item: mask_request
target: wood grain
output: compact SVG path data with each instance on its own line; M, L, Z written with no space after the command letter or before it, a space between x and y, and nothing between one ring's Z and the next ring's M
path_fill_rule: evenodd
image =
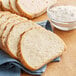
M63 55L62 54L61 61L56 63L57 62L53 63L49 63L45 72L45 73L42 74L42 76L76 76L76 30L68 31L67 32L61 31L55 28L54 27L54 32L58 35L63 39L67 46L67 48ZM76 6L76 0L58 0L58 2L57 4L74 5ZM33 20L33 21L37 22L35 21L42 21L48 19L46 12L45 14ZM29 75L25 73L21 73L23 74L20 76L31 76L33 75Z

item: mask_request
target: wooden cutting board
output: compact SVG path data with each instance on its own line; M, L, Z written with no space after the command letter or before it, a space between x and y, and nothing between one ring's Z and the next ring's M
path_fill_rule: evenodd
M67 48L63 55L62 54L61 61L59 62L49 63L45 72L45 73L42 74L42 76L76 76L76 30L68 31L67 32L61 31L55 28L54 27L54 32L58 35L63 39L67 46ZM58 3L56 4L62 4L75 5L76 7L76 0L58 0ZM33 21L37 22L35 21L40 21L48 19L47 14L46 16L46 12L45 14L33 20ZM22 71L22 75L20 76L31 76L33 75L29 75L23 72Z

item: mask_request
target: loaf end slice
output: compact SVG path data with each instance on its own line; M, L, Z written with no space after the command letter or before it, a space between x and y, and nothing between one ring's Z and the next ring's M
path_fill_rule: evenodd
M63 53L65 48L65 44L62 39L55 34L51 32L41 28L37 28L33 29L26 31L22 34L21 34L18 46L18 57L22 64L27 68L32 71L34 71L40 68L51 61L57 57L59 57Z

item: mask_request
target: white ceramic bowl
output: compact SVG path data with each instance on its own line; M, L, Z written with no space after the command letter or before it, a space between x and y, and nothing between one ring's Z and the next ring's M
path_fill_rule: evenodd
M67 22L67 21L64 22L61 20L61 21L58 20L58 18L55 19L55 18L54 18L55 16L59 16L57 14L56 15L54 14L54 16L53 16L53 13L50 13L50 10L56 7L62 7L62 6L52 6L52 7L49 7L47 8L47 15L48 15L50 21L53 26L61 30L68 31L70 30L76 29L76 22L75 19L76 19L75 15L76 16L76 14L74 12L75 16L74 16L75 18L73 18L74 19L74 21L71 19L72 21ZM76 7L75 6L70 6L70 7L74 7L76 9ZM61 12L65 10L62 10ZM66 6L63 6L66 7ZM66 19L67 17L64 20ZM69 16L68 19L69 19ZM76 11L76 10L75 10ZM54 11L53 12L54 12ZM64 12L65 13L65 12ZM61 14L61 13L60 13ZM61 15L60 15L61 16Z

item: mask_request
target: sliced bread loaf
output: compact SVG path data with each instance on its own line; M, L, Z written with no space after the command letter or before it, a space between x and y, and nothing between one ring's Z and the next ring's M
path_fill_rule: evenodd
M23 15L23 16L27 17L31 19L35 17L37 17L41 15L46 12L47 7L50 6L54 5L57 1L58 0L16 0L16 5L18 9Z
M10 19L6 22L8 22L5 27L2 33L1 40L2 49L3 47L6 51L6 44L5 46L7 35L8 35L11 28L13 26L16 24L21 23L19 22L24 22L28 19L24 19L21 17L14 17Z
M7 14L9 15L4 14L0 19L0 37L1 37L3 30L8 22L12 20L9 19L12 18L18 15L11 14Z
M17 48L20 36L20 34L24 32L26 30L27 30L32 27L36 27L36 24L31 21L25 21L27 22L17 24L13 26L8 35L6 42L6 46L8 51L11 56L17 59ZM38 27L38 26L37 25L37 27Z
M5 11L10 11L9 2L9 0L1 0L2 5L2 9Z
M60 38L55 34L51 32L41 28L36 28L26 31L21 35L20 40L18 46L18 55L19 59L23 65L27 68L32 71L34 71L40 68L46 64L62 54L64 50L65 46L64 42L60 39L62 38Z
M9 0L9 5L12 12L17 14L20 15L20 13L16 7L15 2L17 0Z
M1 25L5 22L7 21L7 17L5 17L11 14L10 12L2 12L1 10L0 15L0 32L1 30ZM1 35L0 33L0 37L1 39ZM1 49L1 45L0 47Z

